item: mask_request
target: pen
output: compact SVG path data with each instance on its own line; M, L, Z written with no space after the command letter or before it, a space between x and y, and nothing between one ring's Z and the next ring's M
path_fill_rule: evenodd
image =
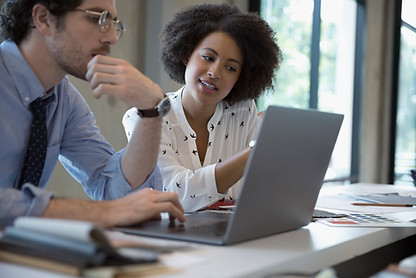
M413 207L413 205L411 204L402 204L384 203L363 203L355 202L351 204L353 205L360 206L384 206L401 207Z

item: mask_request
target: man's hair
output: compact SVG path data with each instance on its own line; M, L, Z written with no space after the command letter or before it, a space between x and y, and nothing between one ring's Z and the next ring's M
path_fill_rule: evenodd
M33 26L32 17L32 10L34 5L41 4L47 8L51 14L55 16L58 20L68 12L73 10L81 4L84 0L6 0L1 9L0 16L0 40L12 39L17 45L26 37Z
M238 8L225 4L203 4L191 6L177 13L174 17L165 27L161 34L161 60L166 71L172 79L181 84L185 84L185 61L188 61L197 44L212 32L225 32L233 38L241 49L243 54L243 66L239 78L231 91L225 99L231 103L248 99L255 99L266 89L273 87L273 78L280 65L283 57L274 37L274 32L268 24L259 16L253 13L243 13Z

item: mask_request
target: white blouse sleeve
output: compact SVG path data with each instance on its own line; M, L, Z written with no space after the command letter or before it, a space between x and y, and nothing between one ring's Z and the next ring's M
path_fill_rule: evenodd
M123 114L122 123L123 124L127 139L129 141L136 125L137 121L140 119L137 113L137 108L134 107L125 112L124 116Z
M192 212L210 205L226 196L217 192L215 177L215 170L216 164L213 164L193 170L191 165L182 165L178 160L178 156L177 151L172 149L162 132L162 139L158 163L161 169L164 183L164 191L175 192L177 193L180 201L186 212Z
M252 112L253 112L251 117L248 118L248 133L246 138L247 142L246 141L246 146L248 146L249 142L252 140L256 138L257 132L261 120L262 119L257 116L258 112L256 105L254 100L252 100L250 108Z

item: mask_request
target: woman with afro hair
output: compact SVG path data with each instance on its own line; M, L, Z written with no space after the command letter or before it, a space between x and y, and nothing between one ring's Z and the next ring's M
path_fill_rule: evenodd
M192 212L205 208L219 201L233 202L238 194L239 186L250 151L249 143L255 136L258 120L257 110L255 100L265 90L272 87L273 78L282 60L281 51L274 38L274 33L268 24L256 14L242 12L235 7L225 4L202 4L188 7L177 13L165 27L161 34L162 53L161 59L165 69L172 79L184 86L177 91L168 94L172 108L163 120L161 144L158 163L161 169L164 183L163 190L177 193L185 211ZM139 117L136 108L132 108L123 116L123 122L128 139Z

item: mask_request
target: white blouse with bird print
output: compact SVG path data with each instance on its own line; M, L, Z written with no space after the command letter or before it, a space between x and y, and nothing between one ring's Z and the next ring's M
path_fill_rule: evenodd
M215 166L233 155L247 148L249 143L255 136L257 128L257 109L254 100L241 101L229 106L225 100L219 103L214 114L208 122L209 140L204 163L200 162L196 144L196 135L188 123L182 106L181 89L174 93L168 93L171 103L171 110L164 118L162 124L162 134L158 164L161 170L164 184L163 191L176 192L182 205L186 212L192 212L208 206L222 199L233 200L237 197L241 180L232 186L225 195L217 191L215 175ZM140 119L137 113L137 108L132 108L124 114L123 123L128 140L134 129L136 122Z

